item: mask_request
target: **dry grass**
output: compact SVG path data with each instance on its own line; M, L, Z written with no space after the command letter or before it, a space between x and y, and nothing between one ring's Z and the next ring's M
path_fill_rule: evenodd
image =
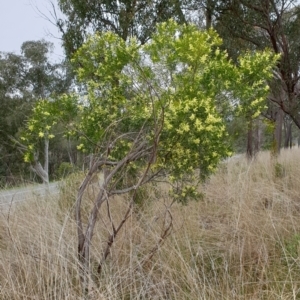
M268 153L261 153L255 161L249 163L242 158L232 159L221 164L219 170L202 188L205 195L203 200L183 206L176 204L171 207L173 219L173 232L150 260L146 260L152 248L158 243L160 235L170 218L165 213L171 200L160 187L152 187L142 207L136 210L127 222L114 244L107 260L100 278L93 274L94 283L90 288L90 299L274 299L300 299L300 151L296 149L283 151L278 160L271 159ZM76 255L76 228L73 217L73 204L78 178L72 177L59 198L33 199L17 206L8 213L4 211L0 217L0 299L80 299L82 295L79 280ZM106 213L107 208L103 206L93 242L92 257L92 265L96 268L105 247L108 234L111 230ZM111 211L116 224L120 221L127 206L126 198L114 198L111 205ZM85 209L87 213L92 202L94 190L90 189L85 198Z

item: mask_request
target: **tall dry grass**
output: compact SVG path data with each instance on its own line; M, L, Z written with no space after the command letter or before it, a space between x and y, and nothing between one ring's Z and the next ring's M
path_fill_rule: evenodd
M235 158L221 164L217 172L201 189L205 196L197 202L191 202L184 206L176 204L169 208L171 201L164 189L158 186L150 188L143 202L134 212L118 236L104 265L101 276L97 276L95 271L91 276L90 299L275 299L300 299L300 149L284 150L278 159L273 158L267 153L262 153L251 163L242 158ZM80 299L82 295L79 280L77 260L76 228L73 216L74 197L81 177L72 175L58 198L32 199L2 212L0 219L0 299ZM103 205L93 241L91 262L95 269L103 253L111 227L106 215L107 207ZM110 210L116 224L120 221L128 203L124 197L112 199ZM171 220L167 210L171 212L173 220L173 231L150 260L151 251L159 242L160 236ZM92 187L86 195L84 209L86 214L92 204L94 191Z

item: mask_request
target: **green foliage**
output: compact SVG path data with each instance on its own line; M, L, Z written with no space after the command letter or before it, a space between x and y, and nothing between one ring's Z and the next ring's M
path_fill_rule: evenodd
M272 152L270 153L275 153L277 150L276 146L276 142L274 139L275 122L271 121L268 119L264 119L264 128L265 128L264 132L265 138L265 142L262 148L265 150L269 150Z
M266 97L269 92L269 86L265 83L273 77L272 70L275 64L281 56L279 55L275 55L270 51L264 50L266 51L255 51L254 53L246 52L243 56L238 59L238 63L242 71L239 73L238 84L244 85L243 89L238 88L237 91L236 96L239 100L238 109L238 113L252 118L258 117L265 108L266 110ZM269 61L269 64L265 63Z
M81 183L84 176L85 175L81 172L75 172L70 174L59 183L59 191L60 189L59 197L59 201L58 203L59 207L65 215L66 211L70 211L74 210L75 201L78 187Z
M13 53L0 53L0 73L1 77L0 90L4 89L6 93L11 98L17 99L20 98L27 101L34 99L39 99L48 97L52 94L59 94L67 91L71 83L71 77L68 71L70 66L64 62L56 63L49 62L49 54L54 46L50 43L43 40L37 41L27 41L22 44L21 49L21 56Z
M220 158L227 155L227 149L225 141L226 133L222 120L216 110L213 98L221 89L213 87L199 90L199 86L206 86L211 72L208 55L213 56L211 47L220 42L215 33L202 33L192 26L178 26L175 22L171 21L158 27L158 33L153 37L153 41L140 49L134 39L126 43L119 37L111 33L93 36L76 54L74 62L80 62L81 67L78 71L78 76L81 81L88 80L88 92L89 106L84 107L79 130L85 133L81 138L80 150L91 152L95 151L94 145L100 145L107 142L106 137L113 141L120 135L134 131L139 131L143 125L146 130L146 139L151 142L158 125L162 127L160 149L155 168L168 169L177 179L187 172L191 172L200 164L203 175L215 166ZM125 135L124 138L118 138L110 154L111 159L120 159L130 150L131 143ZM214 72L218 73L217 68L221 69L229 66L224 55L218 57L223 66L215 65ZM176 37L176 30L181 30L185 33L182 38ZM190 56L186 54L193 45L195 50ZM212 43L205 43L205 39L210 39ZM99 52L105 59L99 60ZM146 55L148 62L142 60ZM91 73L95 76L92 80ZM206 63L208 65L205 73Z
M221 158L229 155L226 132L223 120L216 107L216 99L227 93L228 107L233 96L239 99L239 111L248 110L255 116L264 105L265 98L268 88L265 80L271 77L271 70L278 58L269 52L247 53L240 59L239 66L235 66L228 58L226 53L218 48L222 42L215 31L202 32L192 25L179 25L172 20L158 26L157 32L149 43L140 47L134 38L126 42L116 35L110 32L95 35L90 37L74 56L73 63L80 65L77 74L80 81L87 84L87 105L81 105L82 115L77 129L85 134L80 137L79 149L88 153L99 151L110 143L114 145L110 150L110 159L115 160L121 159L132 147L132 132L139 132L142 128L147 142L152 143L156 131L160 128L159 154L153 167L153 172L162 169L168 172L171 181L182 180L186 174L193 177L195 168L199 168L202 179L213 170Z
M284 247L283 249L285 253L286 258L290 258L292 262L299 258L300 250L300 234L295 234L290 237L290 238L285 240L284 243Z
M49 55L52 51L53 45L43 40L37 41L27 41L22 44L21 49L21 54L0 52L0 102L1 108L0 131L0 157L2 168L0 168L0 176L4 176L4 179L15 178L19 181L18 177L23 176L27 179L29 178L27 167L16 148L21 149L20 144L11 143L11 140L20 140L20 132L26 128L26 123L30 118L35 102L41 99L50 98L50 95L59 94L68 91L71 83L70 69L68 64L64 62L54 63L49 60ZM40 146L35 136L33 137L28 136L29 142L25 142L26 146L34 144L36 148Z
M64 178L69 175L72 174L75 170L75 169L74 165L68 162L62 162L59 166L57 171L57 175L59 179Z
M21 51L23 55L27 60L30 64L37 66L39 65L40 66L45 65L48 63L48 59L47 55L52 51L53 45L53 44L44 40L40 40L38 41L27 41L23 43L21 47Z
M155 30L156 24L167 20L172 17L181 23L185 22L185 17L183 13L183 2L175 0L162 0L158 1L148 0L141 0L137 1L127 0L91 0L87 1L75 0L59 0L58 4L61 11L66 17L58 20L57 25L62 35L63 43L67 56L71 57L80 47L86 40L88 34L93 33L110 31L117 35L125 41L134 36L142 44L147 42Z
M285 169L285 168L281 163L277 162L276 162L274 166L274 172L275 178L282 178L284 177L286 172Z
M44 140L52 140L55 136L55 126L58 122L62 122L68 124L76 114L77 107L76 100L72 94L65 94L55 100L41 100L36 102L32 110L32 114L26 123L26 128L21 134L21 139L22 143L26 146L26 150L24 154L24 161L29 163L34 161L34 156L39 150L40 146L40 142Z
M224 39L224 46L229 52L231 57L237 61L237 57L243 50L252 51L263 50L268 48L275 53L281 53L276 72L277 76L269 82L270 88L268 111L264 114L269 118L275 118L275 113L279 108L284 110L284 113L291 116L298 128L300 128L298 87L299 85L299 77L294 75L299 73L300 54L298 50L300 45L298 30L300 22L300 10L299 3L295 0L288 1L284 0L273 1L269 0L263 1L244 0L228 1L223 1L211 0L214 4L214 14L218 16L215 23L216 28L218 32Z

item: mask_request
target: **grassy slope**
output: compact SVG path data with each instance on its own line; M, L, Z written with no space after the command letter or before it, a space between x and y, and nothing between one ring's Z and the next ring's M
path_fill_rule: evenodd
M198 202L192 202L183 207L176 204L170 209L173 217L173 232L150 261L145 261L154 245L157 244L165 222L170 222L170 217L165 213L171 200L163 190L157 187L148 197L143 207L129 219L113 247L100 279L100 286L90 285L90 299L272 299L300 299L300 158L300 149L284 150L277 162L271 159L268 153L261 153L255 162L248 163L242 158L234 159L222 164L217 172L202 189L205 194L204 199ZM76 259L76 228L74 223L72 205L78 182L74 177L68 184L59 198L34 199L18 206L18 209L0 214L0 299L79 299L81 291L78 278ZM93 241L92 262L95 266L105 246L108 233L111 229L103 207L95 236ZM126 208L126 200L119 198L113 200L111 210L115 221L120 220L122 213ZM86 196L87 209L94 192L91 188Z

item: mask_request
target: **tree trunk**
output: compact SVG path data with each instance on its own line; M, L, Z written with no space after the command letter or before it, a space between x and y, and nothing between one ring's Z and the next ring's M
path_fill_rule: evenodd
M205 15L206 21L206 28L207 30L211 28L212 26L212 17L213 11L212 0L207 0L206 3Z
M285 136L284 147L287 148L292 148L292 122L289 117L287 118L286 118L284 123L285 131Z
M42 179L44 184L49 184L49 182L48 173L46 172L45 171L39 161L38 162L37 160L33 162L31 166L31 170L34 172Z
M47 183L49 183L49 140L50 139L46 138L44 140L44 170L47 175Z
M274 141L274 146L273 150L276 155L280 154L281 145L282 139L282 132L283 118L284 112L279 108L276 114L275 124Z
M45 138L44 143L44 169L38 159L38 153L35 154L33 163L31 165L31 170L37 174L42 180L44 184L48 185L49 183L49 171L48 173L49 167L49 139L47 138Z
M254 139L254 155L255 155L260 151L261 145L261 132L260 121L258 118L255 123L257 124L255 124Z
M251 118L248 122L248 126L247 139L247 157L248 159L252 159L253 157L253 121Z

